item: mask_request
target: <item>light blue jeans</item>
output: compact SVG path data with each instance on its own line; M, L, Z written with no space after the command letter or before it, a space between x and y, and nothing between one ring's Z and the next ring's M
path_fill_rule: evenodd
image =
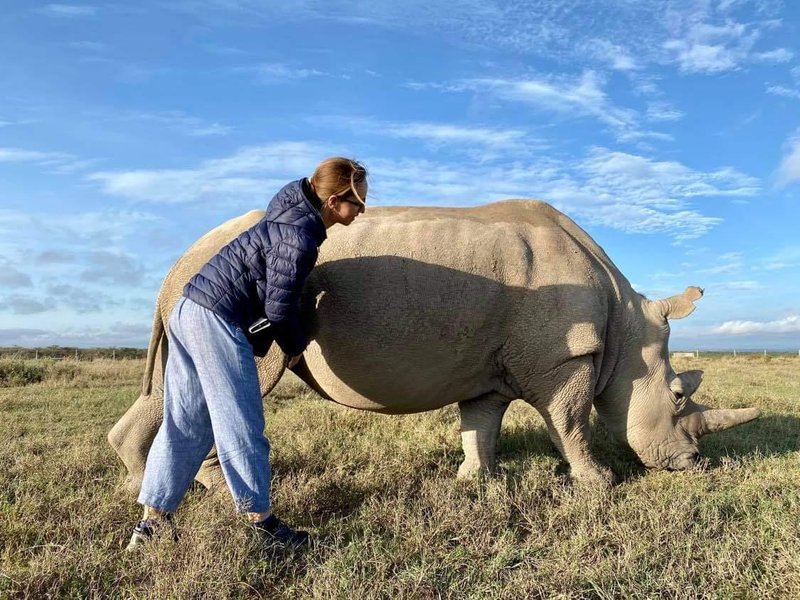
M168 322L168 358L164 375L164 418L148 455L138 502L165 512L174 512L182 500L214 442L224 476L238 511L267 512L270 506L270 486L269 443L264 434L265 424L259 382L252 348L242 329L226 321L210 310L183 296L174 307Z

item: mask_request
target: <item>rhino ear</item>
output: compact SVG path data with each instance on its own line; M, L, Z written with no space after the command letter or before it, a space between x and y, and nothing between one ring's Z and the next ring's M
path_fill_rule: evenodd
M704 372L701 370L690 370L678 374L669 385L671 389L677 398L686 398L690 397L695 393L702 381Z
M703 293L703 289L695 286L689 286L683 293L658 301L662 314L665 318L671 320L684 318L693 312L695 308L694 302L702 297Z

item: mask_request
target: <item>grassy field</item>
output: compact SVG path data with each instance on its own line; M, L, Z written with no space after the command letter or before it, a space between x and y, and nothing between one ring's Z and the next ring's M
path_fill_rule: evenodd
M702 440L705 468L683 473L647 472L596 425L595 451L623 480L610 491L589 491L568 485L564 463L556 453L536 411L516 401L505 418L500 449L501 475L488 481L456 482L455 475L461 456L457 414L453 407L421 415L390 417L354 411L323 401L294 379L282 382L265 407L273 452L275 508L288 522L311 530L316 544L306 553L256 553L227 496L193 488L177 516L182 541L159 540L134 557L121 552L140 511L123 487L124 469L105 440L107 431L137 396L143 361L0 361L0 451L0 597L251 598L697 598L799 598L800 589L800 358L705 358L679 360L675 369L704 368L707 377L695 400L720 407L759 406L765 410L761 420Z

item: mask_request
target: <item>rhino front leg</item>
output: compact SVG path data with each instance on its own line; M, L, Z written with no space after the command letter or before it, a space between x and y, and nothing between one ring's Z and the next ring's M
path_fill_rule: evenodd
M494 472L495 466L496 447L503 416L511 400L497 393L492 392L467 401L459 402L461 421L461 432L462 442L465 458L458 471L458 478L470 478L481 472Z
M570 466L570 474L574 479L607 486L614 482L614 476L612 471L595 460L590 451L591 432L589 422L590 413L594 396L594 368L590 357L581 357L569 361L552 371L547 381L549 385L530 394L526 393L526 400L538 410L546 422L551 439Z

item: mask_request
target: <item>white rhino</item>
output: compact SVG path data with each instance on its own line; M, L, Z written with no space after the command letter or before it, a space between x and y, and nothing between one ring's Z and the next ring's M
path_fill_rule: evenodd
M716 410L694 403L690 397L700 384L702 371L674 372L668 358L669 321L690 315L703 291L695 286L669 299L652 301L634 291L602 249L570 219L546 203L528 200L509 200L472 208L373 207L348 228L332 228L305 288L303 311L312 341L297 373L324 397L352 408L398 414L427 411L458 402L465 459L459 469L459 477L495 467L495 449L503 415L511 400L524 399L542 414L554 443L570 465L573 477L608 483L614 476L591 455L589 417L592 406L614 436L632 449L648 468L687 469L698 460L698 437L758 418L759 409ZM149 446L161 422L163 367L168 351L164 325L188 278L228 241L263 217L263 211L252 211L213 230L198 240L169 271L159 294L141 395L107 436L129 470L131 487L138 489ZM274 344L267 357L257 359L263 396L267 396L285 370L286 359ZM222 480L213 450L196 476L206 486Z

